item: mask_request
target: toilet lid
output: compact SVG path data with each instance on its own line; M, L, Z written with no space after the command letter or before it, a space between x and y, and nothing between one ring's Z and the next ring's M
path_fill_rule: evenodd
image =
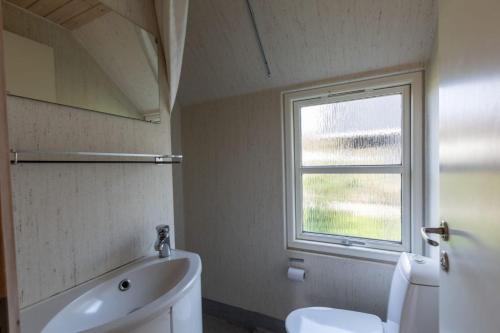
M295 310L286 317L286 329L288 333L383 333L383 327L381 319L374 315L358 312L331 308L319 307L312 307Z

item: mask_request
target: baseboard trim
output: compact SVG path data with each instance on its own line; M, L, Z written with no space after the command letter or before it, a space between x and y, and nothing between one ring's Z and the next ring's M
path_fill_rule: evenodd
M8 327L8 304L7 297L1 297L0 300L0 333L5 333L9 332Z
M247 310L237 307L205 298L202 299L203 309L203 313L209 315L240 325L250 330L260 328L278 333L286 333L285 325L284 321L259 313Z

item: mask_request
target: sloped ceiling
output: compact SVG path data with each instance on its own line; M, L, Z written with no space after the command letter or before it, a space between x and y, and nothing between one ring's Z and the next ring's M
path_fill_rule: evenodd
M140 113L146 114L159 112L158 65L158 58L155 41L155 37L114 11L110 12L72 31L72 35L99 65L103 71L124 93Z
M250 0L271 70L271 78L267 77L245 0L190 0L186 44L179 94L181 104L186 105L278 87L409 64L424 64L430 56L436 25L437 3L433 0Z
M84 25L109 12L111 10L97 0L7 0L7 1L27 10L36 15L44 17L49 20L70 30L72 30Z

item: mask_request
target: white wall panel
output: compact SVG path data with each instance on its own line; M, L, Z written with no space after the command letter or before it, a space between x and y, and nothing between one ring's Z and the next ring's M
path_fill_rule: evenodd
M278 90L270 90L265 92L226 99L219 101L183 108L182 121L182 142L185 159L183 171L186 241L186 248L201 254L204 267L202 279L204 297L275 317L284 319L288 312L297 307L320 305L365 311L385 317L389 289L394 265L329 256L302 253L293 255L285 250L282 156L282 140L280 94ZM286 276L289 255L304 258L308 276L304 283L290 282Z

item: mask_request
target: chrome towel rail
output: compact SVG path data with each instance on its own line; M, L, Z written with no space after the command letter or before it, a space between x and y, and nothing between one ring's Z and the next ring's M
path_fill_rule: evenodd
M19 151L12 149L10 162L11 164L32 163L86 163L90 164L95 163L127 163L150 164L178 164L182 162L183 155L147 154L123 153L93 152L82 152L60 151L31 151L21 150Z

